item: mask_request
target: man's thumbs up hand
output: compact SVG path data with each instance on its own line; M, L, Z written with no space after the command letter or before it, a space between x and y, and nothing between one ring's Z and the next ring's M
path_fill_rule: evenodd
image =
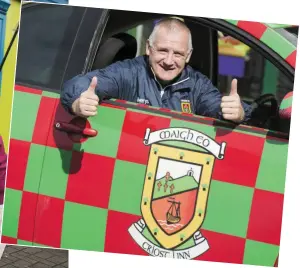
M238 94L237 91L237 79L233 79L231 85L231 87L230 94L228 95L233 96L234 96Z
M245 113L239 96L237 92L237 80L233 78L231 85L229 96L224 96L221 101L221 105L222 113L224 119L233 121L237 123L239 123L243 121L245 116Z
M95 116L97 113L97 108L99 103L99 99L97 95L96 94L97 81L97 77L93 77L93 78L87 90L82 93L78 99L73 102L72 107L74 113L79 116L84 117Z
M89 92L91 94L97 95L96 94L97 78L98 77L93 77L89 87L87 90L87 92Z

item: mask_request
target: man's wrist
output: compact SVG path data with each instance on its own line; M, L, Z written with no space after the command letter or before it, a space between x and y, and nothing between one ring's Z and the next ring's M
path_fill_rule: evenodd
M71 109L72 107L72 112L76 115L78 115L78 106L79 98L77 98L72 104Z
M239 121L239 123L243 122L245 118L245 112L242 106L241 111L241 115Z

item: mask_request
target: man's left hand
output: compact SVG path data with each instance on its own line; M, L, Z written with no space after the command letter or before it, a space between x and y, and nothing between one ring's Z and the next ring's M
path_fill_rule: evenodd
M245 114L240 98L237 92L237 81L238 80L234 79L232 81L231 88L229 96L226 96L222 97L221 104L222 114L224 119L232 121L238 123L242 122L244 120Z

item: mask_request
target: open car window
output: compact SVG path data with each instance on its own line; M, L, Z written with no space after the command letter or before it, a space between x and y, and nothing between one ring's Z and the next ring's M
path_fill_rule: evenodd
M166 16L166 15L152 13L145 13L126 11L111 10L109 19L106 26L102 37L93 63L92 70L102 68L118 60L126 59L146 54L145 53L146 42L156 22ZM218 51L217 42L217 31L213 29L198 24L187 18L186 17L185 22L190 29L193 37L193 52L189 64L195 69L203 73L212 81L214 85L217 85L217 63L216 63ZM110 38L117 34L129 34L136 40L130 42L129 46L137 45L136 54L128 53L128 46L126 47L127 51L119 51L116 47L112 47L107 44ZM114 55L113 49L116 49ZM109 54L111 58L108 59ZM113 58L115 54L117 56Z
M255 126L285 133L289 132L289 123L279 117L279 107L285 96L293 90L294 81L288 77L277 67L258 51L252 47L231 36L221 34L219 37L219 80L218 87L223 94L229 94L232 78L238 78L238 92L242 100L250 104L256 103L252 118L249 124ZM286 31L285 34L287 40L296 38Z
M259 51L251 45L242 42L237 39L222 32L218 29L204 25L200 22L196 22L193 18L185 17L185 21L192 32L194 49L190 63L192 67L209 77L222 94L229 94L232 78L238 78L238 92L242 100L249 104L253 104L255 108L252 119L249 123L249 125L276 131L289 132L289 123L284 122L279 118L278 109L285 95L293 90L293 81L288 77ZM132 58L145 54L145 50L146 42L153 28L156 21L162 17L158 14L144 13L138 13L126 11L111 11L110 18L104 31L92 69L96 69L103 68L114 61L109 60L102 61L107 50L103 49L107 40L114 35L120 33L125 33L130 35L136 42L137 47L135 52L115 59L115 61L127 58ZM122 18L116 21L116 17ZM111 46L106 48L111 50ZM293 36L286 39L297 37Z

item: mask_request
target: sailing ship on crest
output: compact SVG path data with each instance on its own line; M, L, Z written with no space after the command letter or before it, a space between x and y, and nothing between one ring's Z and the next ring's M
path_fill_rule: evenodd
M175 224L179 222L180 222L181 218L180 213L180 208L181 202L177 202L176 203L175 198L171 198L167 201L171 203L171 205L167 212L166 216L167 220L167 224Z

